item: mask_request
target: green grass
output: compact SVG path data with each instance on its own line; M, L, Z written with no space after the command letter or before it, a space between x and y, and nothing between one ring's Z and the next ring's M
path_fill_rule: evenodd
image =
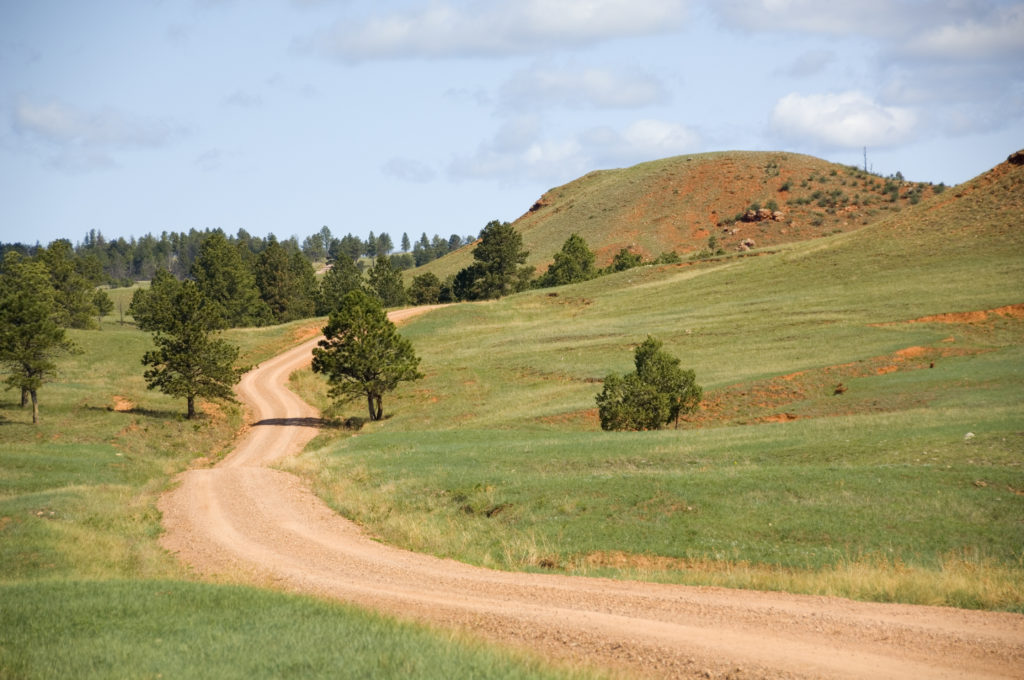
M218 678L445 678L464 677L501 679L573 677L567 673L544 670L539 662L440 635L414 625L401 624L353 608L305 598L247 588L163 581L136 582L110 581L0 585L0 676L7 678Z
M0 678L115 677L456 677L464 667L474 676L495 678L572 677L569 673L541 673L538 663L344 607L257 590L186 583L188 570L159 546L160 516L155 503L174 475L196 459L215 460L228 449L243 419L238 407L212 405L195 422L183 418L184 403L145 389L140 358L150 345L149 334L108 321L101 331L71 331L84 353L61 360L62 376L40 390L42 424L33 428L30 414L17 406L15 392L0 393ZM241 363L254 365L307 337L322 321L313 320L269 328L232 330L226 336L242 348Z
M1024 206L1021 172L991 173L939 199L932 199L861 231L779 248L775 254L692 266L646 267L572 286L521 294L498 302L452 306L412 321L403 329L423 358L424 379L384 399L390 418L364 428L357 439L326 432L293 468L309 476L328 502L388 542L503 569L544 569L833 594L857 598L1024 610L1024 403L1024 320L994 316L973 324L906 323L928 315L993 309L1024 302L1024 239L1017 225ZM649 333L661 339L705 387L706 407L679 431L629 434L599 432L594 401L603 375L630 369L633 348ZM320 407L328 405L323 385L307 373L293 380ZM339 414L363 415L356 403Z

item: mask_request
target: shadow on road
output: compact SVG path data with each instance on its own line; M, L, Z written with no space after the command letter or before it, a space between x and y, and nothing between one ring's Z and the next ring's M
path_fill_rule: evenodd
M253 424L255 426L284 426L309 427L331 429L339 428L345 425L317 417L296 417L294 418L270 418L261 420Z

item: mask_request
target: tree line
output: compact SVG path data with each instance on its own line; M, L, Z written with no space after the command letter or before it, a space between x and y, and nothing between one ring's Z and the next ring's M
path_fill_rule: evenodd
M188 278L203 243L213 233L219 232L248 259L258 256L275 241L290 252L301 252L311 263L336 261L345 256L361 265L361 258L388 257L395 268L402 270L420 266L474 242L476 237L453 234L446 239L436 234L430 239L425 232L415 242L404 232L396 245L388 233L375 234L371 231L365 239L349 234L335 237L325 225L317 232L299 241L298 236L278 240L272 233L265 238L249 234L245 229L239 229L235 235L228 235L220 229L192 230L185 232L164 232L157 236L147 234L141 237L106 239L99 230L90 230L81 242L73 245L65 239L75 257L82 261L77 265L87 270L100 283L118 286L130 286L133 282L151 280L159 269L164 269L181 279ZM32 257L45 248L38 244L0 243L0 260L8 250Z
M344 248L345 239L332 240L326 227L318 233L319 244L287 240L228 237L220 230L207 231L196 244L186 238L190 268L182 277L179 257L165 260L179 266L155 268L150 287L136 290L129 310L140 329L152 332L155 348L143 356L147 386L186 399L188 417L194 417L196 397L232 400L232 387L242 374L234 365L239 351L218 338L217 333L225 328L270 325L316 316L330 316L327 333L336 327L338 315L357 303L365 316L382 317L384 307L497 298L531 288L570 284L643 264L642 256L623 248L605 270L595 268L595 255L577 233L570 236L543 275L534 278L534 268L527 265L521 236L510 223L494 220L485 225L473 250L473 263L443 281L430 272L415 277L407 289L385 235L371 237L362 243L361 257L372 243L377 257L364 272ZM101 241L91 235L85 248L75 249L65 238L35 249L7 248L0 263L0 363L9 386L21 389L23 406L32 401L34 423L38 420L37 389L55 373L55 357L77 349L65 336L64 328L95 328L114 305L99 285L106 275L97 254L88 250ZM678 369L660 357L660 345L645 354L658 358L643 364L638 353L636 376L608 377L602 397L602 425L614 429L648 429L677 419L692 406L681 385L692 381L692 376L674 376ZM389 379L378 378L366 391L371 419L381 418L380 395ZM329 266L318 282L310 258L326 245ZM347 392L337 364L319 363L332 378L337 395ZM652 381L648 364L675 377ZM641 420L635 413L657 404L651 420ZM679 261L673 252L655 262ZM351 331L338 329L335 334L352 339ZM457 246L462 240L452 236L446 247ZM413 363L402 380L417 374Z

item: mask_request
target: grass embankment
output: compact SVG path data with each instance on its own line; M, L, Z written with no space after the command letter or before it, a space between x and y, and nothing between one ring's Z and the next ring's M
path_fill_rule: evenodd
M385 401L394 418L365 428L359 437L327 442L298 463L331 504L389 542L502 569L551 569L955 606L1024 610L1024 406L1019 398L1024 380L1023 260L1021 171L995 173L864 230L785 248L773 255L694 266L644 268L574 286L519 295L501 302L450 307L411 322L404 330L422 356L426 378ZM593 401L605 373L629 370L633 348L648 332L662 339L705 386L706 407L681 429L650 433L600 433ZM310 375L299 375L295 383L324 405L323 390ZM985 310L991 313L916 320L934 315Z
M198 458L213 460L227 451L243 419L238 406L205 405L198 420L183 419L184 403L145 389L140 358L150 345L149 335L130 327L107 322L101 331L73 331L70 335L85 352L61 361L63 376L40 389L41 424L33 428L30 413L18 408L14 391L0 394L0 677L35 678L78 677L309 677L452 677L453 664L463 663L483 677L539 677L534 666L352 610L257 590L189 584L187 571L156 543L161 530L155 501L174 476ZM308 337L322 324L307 321L266 329L229 331L228 338L242 347L242 364L255 364Z
M538 662L502 654L475 644L405 625L353 608L306 598L247 588L167 581L0 584L0 676L7 678L218 678L434 678L445 680L458 677L509 679L584 677L542 670Z

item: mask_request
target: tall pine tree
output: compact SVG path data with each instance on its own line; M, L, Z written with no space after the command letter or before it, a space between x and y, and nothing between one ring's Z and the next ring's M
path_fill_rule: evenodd
M28 396L32 405L32 423L37 424L39 420L38 389L55 376L57 368L55 360L60 355L77 351L77 347L65 337L65 330L58 321L62 313L51 284L49 272L43 263L25 258L14 250L6 254L0 267L0 366L8 375L5 381L8 386L21 391L23 407Z
M169 396L186 398L188 419L196 416L195 400L199 397L234 402L233 386L241 379L242 370L233 367L239 352L238 348L217 337L215 333L224 327L224 319L217 304L205 297L195 281L180 282L164 270L156 274L150 289L135 291L130 309L140 329L152 332L155 349L145 353L141 363L148 368L144 374L148 389L158 389Z
M270 321L270 311L261 299L252 271L244 261L239 248L229 242L221 230L214 230L201 244L198 255L191 268L191 274L204 296L218 306L228 326L233 327L264 325Z

